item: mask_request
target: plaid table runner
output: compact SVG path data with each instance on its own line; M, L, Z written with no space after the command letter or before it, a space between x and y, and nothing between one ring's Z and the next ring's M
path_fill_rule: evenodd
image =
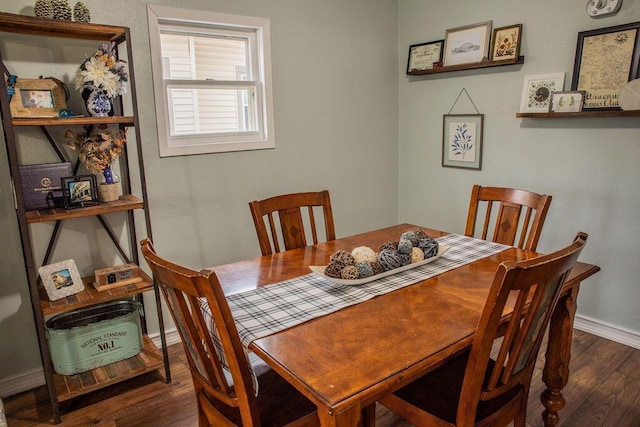
M436 261L364 284L356 286L338 285L328 279L313 273L227 297L230 308L244 346L248 347L253 340L264 337L313 319L372 298L435 276L458 267L489 256L510 248L509 246L454 234L435 239L442 245L447 245L451 248ZM208 305L203 304L202 309L205 318L210 321L211 317Z

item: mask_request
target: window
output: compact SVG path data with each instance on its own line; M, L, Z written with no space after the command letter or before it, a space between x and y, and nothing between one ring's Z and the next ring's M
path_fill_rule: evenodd
M275 147L271 84L269 22L267 19L180 9L148 5L148 15L159 144L161 157L194 154L261 149Z

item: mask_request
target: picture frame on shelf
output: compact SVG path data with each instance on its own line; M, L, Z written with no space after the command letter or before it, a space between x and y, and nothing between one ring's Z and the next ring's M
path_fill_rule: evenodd
M557 91L551 93L551 97L549 105L549 112L581 112L583 107L585 91Z
M435 65L433 64L442 63L444 43L444 39L423 43L410 45L407 66L407 74L433 69Z
M12 117L17 118L43 118L58 117L60 111L66 109L65 93L63 88L53 79L29 79L17 78L14 86L15 94L11 97L10 106Z
M43 266L38 269L39 274L42 281L48 297L52 302L75 294L83 291L85 288L75 263L72 259L67 259L56 263Z
M443 116L443 134L442 167L449 167L481 170L483 135L483 114L448 114Z
M444 66L448 66L481 62L488 59L489 45L491 36L492 24L492 20L446 30L445 37L445 43L443 59Z
M520 54L520 50L522 34L522 24L514 24L516 25L506 26L494 29L492 38L490 60L494 61L517 60Z
M520 113L545 113L549 111L550 100L552 92L559 92L564 90L564 82L565 72L555 73L532 75L525 76L524 81L520 109Z
M97 183L95 175L88 174L86 175L81 175L65 177L61 178L62 188L64 195L66 208L73 208L84 207L98 204L98 198Z
M571 90L585 90L584 110L619 110L618 98L620 90L630 81L639 77L640 39L640 22L627 24L587 31L579 32L576 50Z

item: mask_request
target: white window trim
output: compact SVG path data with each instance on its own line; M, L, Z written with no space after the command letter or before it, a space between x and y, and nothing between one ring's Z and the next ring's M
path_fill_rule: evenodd
M147 5L152 72L153 77L160 157L265 149L275 148L275 142L270 45L270 21L265 18L252 17L182 9L153 5ZM177 140L181 138L170 138L168 102L164 86L160 37L160 26L172 23L186 25L221 25L229 27L253 28L258 34L258 62L264 85L262 98L257 101L262 105L261 122L263 133L261 138L246 140L239 139L237 135L231 136L217 136L215 142L211 142L211 136L201 136L184 139L185 143L180 145L170 144L170 139ZM248 135L255 137L259 132Z

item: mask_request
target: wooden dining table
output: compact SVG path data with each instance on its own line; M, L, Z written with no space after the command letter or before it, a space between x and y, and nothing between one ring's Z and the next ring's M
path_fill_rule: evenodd
M370 424L372 413L368 408L383 396L394 391L439 366L452 356L469 347L498 265L503 262L525 260L538 256L535 252L512 248L500 252L419 282L252 341L248 347L316 405L322 426L353 426ZM449 233L409 224L402 224L306 247L219 266L213 268L228 296L308 274L311 265L326 265L335 251L365 246L377 249L384 242L397 241L403 232L421 228L431 237L440 237ZM565 402L562 391L568 380L573 325L580 282L599 271L599 266L578 262L564 286L563 293L551 319L543 377L546 388L540 397L545 409L542 416L545 426L556 425ZM504 315L508 315L511 307L506 307Z

